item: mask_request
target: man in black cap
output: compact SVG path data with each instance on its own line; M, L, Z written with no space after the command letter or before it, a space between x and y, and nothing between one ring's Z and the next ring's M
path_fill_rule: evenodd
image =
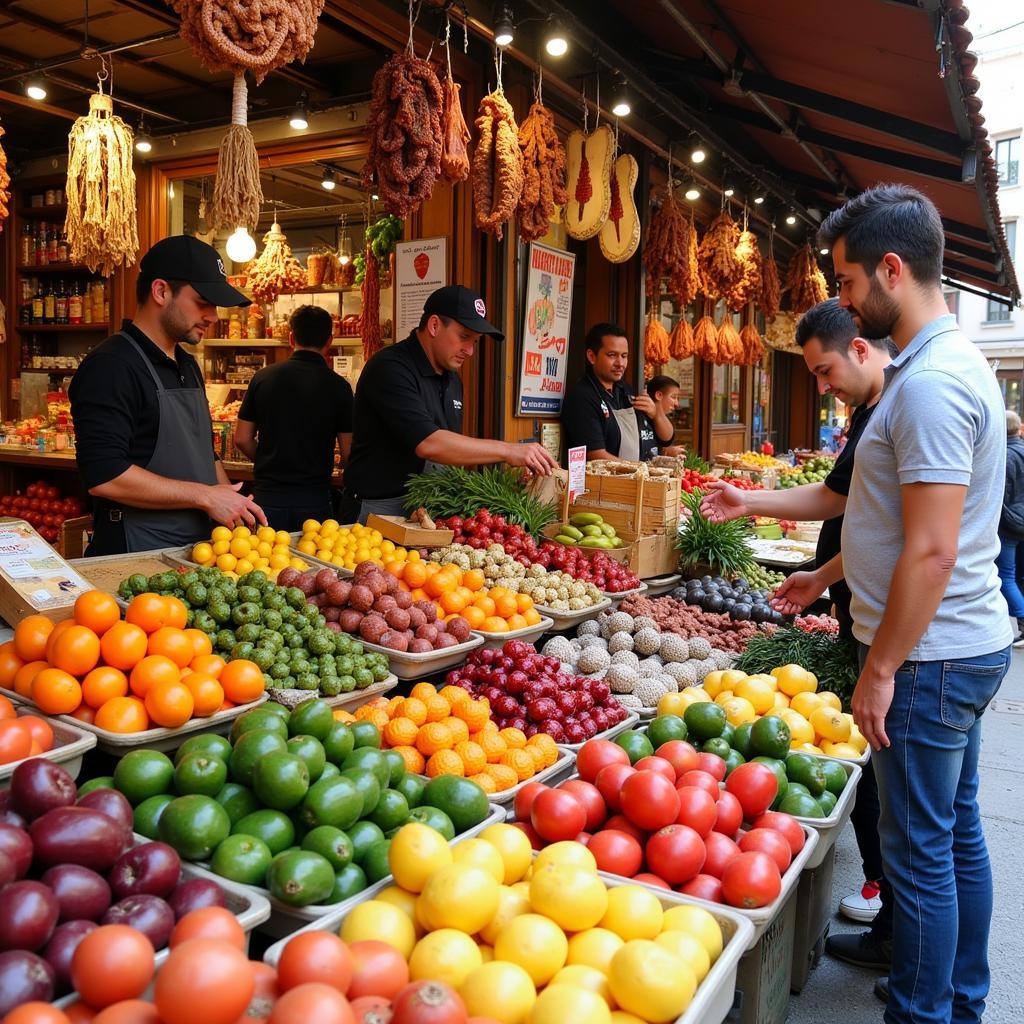
M427 298L418 328L404 341L379 352L367 364L359 378L355 395L352 456L346 474L346 490L360 502L359 519L364 523L369 514L402 515L407 477L436 465L467 466L502 462L548 476L557 463L542 445L470 438L462 435L463 391L459 371L483 334L502 340L504 335L487 321L484 300L470 289L456 285L438 289Z
M208 536L211 520L228 526L266 524L262 509L231 483L213 452L211 422L202 374L196 359L181 346L199 344L210 325L217 320L217 307L245 306L251 301L227 283L223 263L214 248L191 236L179 235L159 241L142 259L136 288L137 316L87 356L73 378L70 393L80 473L94 501L94 536L86 554L101 555L190 544Z

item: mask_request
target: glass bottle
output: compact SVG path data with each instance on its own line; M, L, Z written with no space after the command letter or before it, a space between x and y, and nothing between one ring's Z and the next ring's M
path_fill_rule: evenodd
M81 325L83 318L83 303L80 285L77 280L73 283L68 300L68 323L74 325Z
M59 281L57 285L55 301L56 323L63 325L69 324L68 301L68 296L64 281Z
M26 221L23 226L20 242L20 257L19 262L21 266L29 266L35 263L35 246L32 229L32 222Z
M54 263L58 261L58 236L56 226L51 226L47 234L47 258L50 263Z
M58 234L57 253L57 262L69 262L69 246L66 234L63 229L60 229Z
M32 301L32 313L31 322L35 324L40 324L44 322L44 309L45 305L44 298L44 289L41 277L38 282L35 294Z
M52 325L56 323L56 295L53 287L51 283L44 296L44 308L43 321L45 324Z
M36 228L35 245L35 264L38 266L44 266L48 264L47 242L44 224L37 224Z

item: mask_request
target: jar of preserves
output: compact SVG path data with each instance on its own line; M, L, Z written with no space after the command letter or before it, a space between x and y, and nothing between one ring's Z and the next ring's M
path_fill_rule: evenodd
M228 338L234 340L240 340L243 336L242 322L238 312L234 311L230 315L228 326Z
M264 339L266 330L266 318L262 307L255 303L248 308L248 337L251 339Z
M307 286L311 288L318 288L323 284L329 260L327 254L323 253L311 253L307 260Z
M284 315L280 315L274 322L271 332L271 337L276 340L284 341L288 340L290 331L288 319Z

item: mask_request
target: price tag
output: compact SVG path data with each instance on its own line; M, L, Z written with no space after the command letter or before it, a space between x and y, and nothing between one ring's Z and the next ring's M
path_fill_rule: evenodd
M568 490L570 501L574 501L576 497L582 494L585 490L586 460L586 445L568 449L568 471L569 475Z

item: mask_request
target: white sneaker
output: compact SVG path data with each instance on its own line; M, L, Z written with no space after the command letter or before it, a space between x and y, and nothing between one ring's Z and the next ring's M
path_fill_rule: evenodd
M839 912L848 918L860 922L871 922L881 908L880 890L878 884L873 881L865 881L860 892L846 896L840 901Z

